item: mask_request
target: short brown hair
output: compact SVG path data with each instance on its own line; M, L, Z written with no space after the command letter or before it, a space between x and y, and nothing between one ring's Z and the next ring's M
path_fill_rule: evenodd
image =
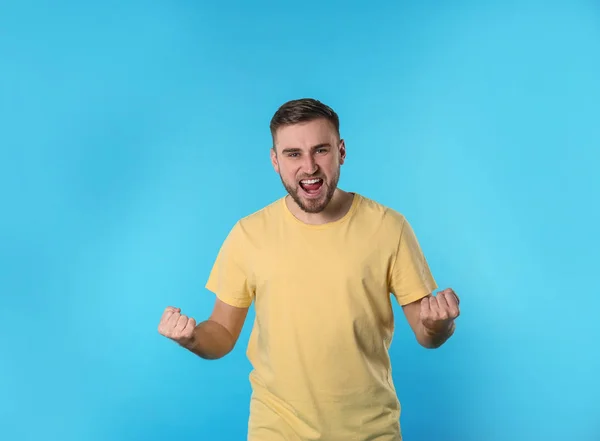
M276 131L281 127L294 124L311 121L322 118L326 119L333 125L339 136L339 118L335 111L330 107L315 99L309 98L303 98L286 102L278 109L272 118L270 124L271 133L274 139Z

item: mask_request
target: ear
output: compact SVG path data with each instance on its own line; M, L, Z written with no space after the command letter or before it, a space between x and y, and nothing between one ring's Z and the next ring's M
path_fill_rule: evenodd
M338 146L339 151L340 165L344 164L346 157L346 149L345 142L342 138L340 141L339 148Z
M276 147L272 147L270 150L270 155L272 166L273 166L275 171L279 174L279 167L277 155L275 148Z

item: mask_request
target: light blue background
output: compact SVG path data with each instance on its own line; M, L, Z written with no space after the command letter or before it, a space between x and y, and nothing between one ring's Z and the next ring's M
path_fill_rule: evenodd
M600 440L600 372L598 268L598 172L600 140L600 8L597 2L563 1L546 2L385 2L350 5L346 2L80 2L4 1L0 7L0 340L0 438L8 440L243 440L246 434L249 366L244 355L252 314L234 354L214 363L198 359L157 334L157 325L164 306L175 305L200 320L208 316L214 299L203 287L217 250L233 222L283 195L280 181L269 164L269 120L278 106L289 99L311 95L338 110L349 153L340 184L403 212L413 225L440 286L451 286L462 296L462 314L456 336L441 350L428 351L417 346L404 320L399 321L392 352L395 380L403 406L402 423L406 441Z

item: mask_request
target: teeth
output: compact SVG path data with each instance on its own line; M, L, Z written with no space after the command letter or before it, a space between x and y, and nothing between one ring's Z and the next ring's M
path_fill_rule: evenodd
M302 180L301 182L304 184L313 184L317 183L321 181L321 179L312 179L308 180Z

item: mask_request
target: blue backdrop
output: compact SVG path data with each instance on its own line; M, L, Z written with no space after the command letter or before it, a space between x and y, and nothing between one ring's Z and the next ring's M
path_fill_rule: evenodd
M253 316L252 312L235 352L223 360L207 363L158 335L157 324L164 307L173 304L200 320L208 316L214 299L203 287L219 246L235 221L284 195L281 183L269 164L269 119L278 106L288 99L309 96L321 99L339 112L349 153L340 184L397 209L410 219L441 287L452 287L462 296L462 314L455 337L444 348L430 352L418 346L404 320L399 321L392 351L395 380L403 406L402 423L406 441L599 440L600 436L599 294L594 289L598 267L600 104L600 9L597 2L568 0L548 2L411 1L356 5L345 2L154 2L3 2L0 7L0 331L0 438L10 440L244 440L250 392L245 348Z

